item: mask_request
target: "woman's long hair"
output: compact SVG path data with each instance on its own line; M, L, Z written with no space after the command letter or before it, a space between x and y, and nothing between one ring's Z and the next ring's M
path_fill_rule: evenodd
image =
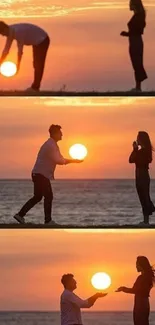
M151 284L152 288L155 282L155 271L153 267L151 266L149 261L147 257L145 256L138 256L137 259L137 261L140 267L142 268L143 272L143 273L147 278L150 282L150 286Z
M145 27L146 25L146 19L145 21L146 17L146 11L141 0L131 0L132 5L135 7L137 13L140 14L141 14L142 18L143 16Z
M152 154L154 150L149 136L147 132L143 131L139 131L138 135L138 139L139 138L142 145L145 148L148 155L148 161L151 162L152 162L153 156Z

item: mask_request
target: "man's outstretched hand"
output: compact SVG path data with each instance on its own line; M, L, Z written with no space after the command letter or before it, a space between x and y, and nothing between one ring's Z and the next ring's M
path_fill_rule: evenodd
M17 69L16 74L18 74L20 69L20 63L17 63L16 67Z
M96 293L97 298L101 298L107 296L109 294L107 293L97 292L99 293Z
M65 159L65 164L77 163L81 163L85 160L75 159Z
M75 159L74 159L74 162L77 163L81 163L85 160Z
M4 61L4 58L2 56L0 59L0 67Z

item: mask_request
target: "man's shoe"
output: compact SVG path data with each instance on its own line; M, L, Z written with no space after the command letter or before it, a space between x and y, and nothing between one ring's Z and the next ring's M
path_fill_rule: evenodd
M150 225L148 221L148 223L142 222L141 221L138 225L145 228L145 227L149 227Z
M34 93L39 92L39 88L38 90L31 87L28 88L24 91Z
M14 217L15 221L16 220L21 224L25 224L25 222L24 217L22 217L18 214L17 213Z
M133 88L129 91L135 93L139 93L143 91L141 89Z
M59 224L52 220L46 223L45 224L45 225L54 226L59 226Z

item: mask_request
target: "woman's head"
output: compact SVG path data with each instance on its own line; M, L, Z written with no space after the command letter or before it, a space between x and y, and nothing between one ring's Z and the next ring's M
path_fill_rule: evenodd
M152 266L151 266L149 261L147 257L145 256L138 256L137 258L136 265L137 271L142 273L149 277L151 280L152 286L155 281L155 271Z
M130 0L130 5L129 3L130 9L130 10L136 12L137 13L141 12L145 12L145 10L143 4L141 0Z
M137 271L140 272L144 272L149 270L152 269L149 261L147 257L143 256L138 256L137 259L136 263Z
M137 141L138 145L139 145L143 148L145 148L147 152L149 157L149 160L151 163L152 159L152 153L153 149L150 138L147 132L143 131L139 131L138 135L137 136Z
M137 141L139 145L147 147L151 146L152 147L151 143L150 138L147 132L143 131L139 131L137 137Z

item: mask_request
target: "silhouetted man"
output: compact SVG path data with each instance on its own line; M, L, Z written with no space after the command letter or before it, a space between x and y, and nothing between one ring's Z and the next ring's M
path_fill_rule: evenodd
M89 298L85 300L82 299L73 293L73 291L77 288L77 284L73 274L64 274L62 277L61 282L64 286L64 290L61 296L60 302L61 314L61 325L82 325L81 310L81 308L89 308L93 306L97 299L101 297L105 297L108 293L97 293Z
M44 204L45 224L52 225L57 225L51 218L53 194L51 185L50 180L54 180L54 172L57 165L66 165L72 163L79 163L83 160L71 159L65 159L61 154L59 148L57 144L58 141L62 140L62 135L61 126L57 125L51 125L49 129L50 137L42 146L39 151L36 162L32 171L32 180L34 184L34 195L22 208L14 217L19 223L24 224L25 222L24 217L30 209L34 206L44 198Z
M17 68L17 72L19 71L22 57L23 53L23 49L24 45L33 46L33 56L34 76L34 80L30 88L26 89L33 91L39 91L41 82L43 75L45 64L46 57L50 42L49 36L44 30L37 26L32 24L26 23L21 23L10 25L8 25L0 20L0 34L7 37L6 45L2 53L0 60L0 65L1 65L9 53L12 43L15 39L17 42L18 51Z

